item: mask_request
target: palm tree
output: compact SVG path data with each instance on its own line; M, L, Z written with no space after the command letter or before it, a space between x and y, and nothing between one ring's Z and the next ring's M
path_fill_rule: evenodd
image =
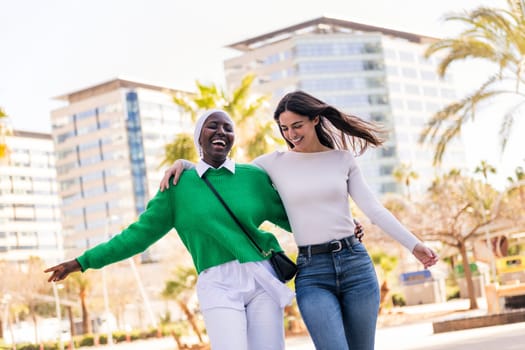
M90 275L84 273L76 272L72 274L71 273L70 277L67 281L68 285L67 289L72 290L78 295L81 305L82 319L82 323L83 333L86 334L92 333L92 329L89 312L87 305L87 297L91 288L91 280Z
M525 210L525 169L521 166L516 167L514 177L512 176L507 177L509 184L510 189L509 191L509 195L513 195L516 191L519 196L519 201L521 204L522 210Z
M411 197L410 186L413 180L419 179L418 173L414 171L410 165L405 163L401 163L398 167L395 168L392 175L396 181L405 185L407 192L407 199L411 201Z
M165 156L161 163L160 163L159 167L166 165L171 165L175 160L180 159L186 159L192 161L196 161L198 156L193 141L193 135L186 133L179 133L176 137L172 142L165 145Z
M484 160L481 160L480 165L477 166L474 171L475 174L481 173L483 177L485 184L489 183L488 182L488 174L496 174L496 168Z
M0 108L0 159L2 159L6 157L8 153L8 150L6 142L5 137L12 134L12 129L9 122L9 118L8 116L2 108Z
M255 75L249 74L242 79L240 85L233 89L231 93L214 84L206 85L196 82L197 93L191 95L180 93L173 96L174 103L179 106L195 120L198 114L204 110L214 108L221 108L228 112L236 124L236 145L232 151L242 160L249 160L263 153L267 152L274 142L282 144L282 140L271 132L273 121L254 117L265 111L268 96L254 96L251 92L251 87L255 79ZM178 139L165 146L165 157L161 164L171 164L173 160L181 158L192 160L196 159L196 154L190 151L193 147L193 135L179 135Z
M508 182L512 185L512 184L517 183L521 181L525 180L525 171L523 167L522 166L518 166L517 168L516 166L514 177L512 176L507 177Z
M438 67L438 75L444 77L452 63L470 59L477 59L494 65L498 69L480 87L459 101L453 102L436 113L426 125L420 136L420 142L437 140L434 157L434 164L440 164L447 145L451 140L459 135L462 127L467 121L475 119L475 113L479 103L510 95L518 99L516 103L504 114L504 118L500 128L501 150L503 152L507 143L514 121L525 104L525 92L523 88L525 81L525 8L523 0L507 0L508 9L480 7L469 12L448 14L445 18L446 21L455 21L464 24L465 28L457 37L439 40L430 45L424 55L428 57L438 52L446 52Z
M37 343L39 338L39 331L38 322L39 318L38 313L38 308L42 301L40 295L47 295L49 292L50 286L44 278L41 278L42 271L44 270L44 262L41 258L34 256L30 256L27 262L26 269L23 271L14 271L19 278L17 287L16 296L27 311L34 325L34 333L35 343Z

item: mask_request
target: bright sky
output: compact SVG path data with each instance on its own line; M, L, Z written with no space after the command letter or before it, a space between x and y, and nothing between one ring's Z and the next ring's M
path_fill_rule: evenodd
M208 1L186 0L17 0L0 2L0 104L12 118L15 129L50 132L49 114L51 110L59 105L52 97L117 77L125 77L187 90L193 90L195 80L223 84L223 60L236 54L224 46L250 37L325 15L352 21L437 37L453 36L458 30L457 26L443 21L443 14L472 8L482 5L505 7L505 0L370 0L366 1L340 0L307 1L301 0L267 0L255 2L235 0ZM524 123L517 125L509 151L502 157L499 152L497 133L499 126L497 109L487 117L482 115L465 136L471 169L483 158L498 167L502 178L506 177L519 165L524 165L525 154ZM454 68L456 79L463 82L460 93L484 79L483 71L472 66Z

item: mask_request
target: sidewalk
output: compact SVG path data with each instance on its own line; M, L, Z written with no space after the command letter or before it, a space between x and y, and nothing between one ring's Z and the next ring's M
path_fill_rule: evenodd
M407 343L410 338L417 339L421 339L433 335L432 322L451 319L477 316L486 314L487 310L485 298L477 298L479 310L469 310L470 304L468 299L458 299L443 303L398 307L391 310L387 313L379 315L378 326L376 337L376 349L401 349L409 343L414 343L410 341ZM286 350L316 350L308 335L287 338L286 343Z
M427 321L440 321L445 319L449 319L469 317L479 316L487 314L487 307L485 298L477 298L478 309L469 311L470 303L468 299L454 299L444 303L425 304L412 306L396 307L379 316L378 324L378 328L407 323Z
M376 338L376 349L405 350L404 346L415 346L415 342L423 340L433 335L432 322L457 318L485 315L487 311L485 299L481 297L478 301L479 310L469 310L469 299L454 300L444 303L401 307L392 309L388 313L380 315L378 322L378 328ZM170 337L163 338L117 344L112 346L88 347L82 347L77 350L141 350L145 349L164 350L177 350L176 342ZM316 350L308 335L286 337L286 350Z

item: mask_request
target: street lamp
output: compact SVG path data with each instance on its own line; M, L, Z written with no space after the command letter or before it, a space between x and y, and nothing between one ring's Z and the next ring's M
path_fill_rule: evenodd
M13 345L13 349L17 348L16 347L15 343L15 339L12 325L11 320L9 316L9 304L12 299L12 297L10 294L6 293L7 294L4 294L0 302L4 307L4 313L3 317L4 321L3 324L7 324L9 329L11 340L11 344Z
M62 340L62 326L60 305L60 301L58 292L58 288L55 282L53 280L52 284L55 301L56 311L56 315L58 322L58 342L59 350L64 350L64 348Z
M143 300L144 304L150 323L153 327L157 326L156 322L149 299L145 291L141 278L139 274L133 257L128 259L140 293ZM110 315L106 276L105 271L105 267L102 271L103 296L104 296L105 311L108 316ZM106 218L105 229L105 238L109 240L109 224L113 221L117 220L119 218L116 216L111 216ZM108 345L114 344L113 343L112 333L108 328Z
M149 318L150 320L151 325L156 328L156 323L155 318L152 311L151 305L148 298L144 288L139 274L136 267L133 256L129 259L130 265L137 283L142 298Z
M106 316L107 336L107 342L108 346L112 346L114 344L112 335L112 331L109 324L109 316L111 315L109 305L109 301L107 285L106 267L102 267L102 279L103 295L105 311ZM110 239L109 232L109 226L112 221L118 220L118 216L107 216L105 222L105 226L104 239Z
M495 260L495 256L491 242L490 233L488 227L489 226L485 223L484 228L485 237L487 245L487 248L490 255L490 268L491 282L493 283L497 283L496 269ZM484 209L483 216L484 220L487 221L486 216L486 212Z

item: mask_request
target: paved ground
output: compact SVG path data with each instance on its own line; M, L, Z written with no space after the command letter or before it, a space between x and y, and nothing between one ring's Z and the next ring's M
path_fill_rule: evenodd
M376 337L376 350L507 350L525 350L525 322L489 327L477 328L466 330L436 334L433 333L432 322L486 314L486 304L484 299L478 299L479 310L468 310L469 306L468 300L457 300L442 304L432 304L410 307L405 307L394 310L388 315L381 315ZM286 350L315 350L308 337L288 338Z
M440 304L435 304L401 308L394 310L389 314L380 316L376 339L376 350L513 350L525 350L525 322L506 325L435 334L433 334L432 321L480 315L486 313L485 301L479 298L480 310L468 311L468 300L462 300ZM111 348L115 350L141 350L145 349L158 350L177 350L176 344L172 338L162 338L153 340L133 342L128 344L118 344ZM314 347L308 336L296 336L287 338L286 350L314 350ZM98 349L111 350L107 345ZM86 350L91 348L80 348Z
M504 350L525 350L525 322L507 325L472 329L468 330L436 334L432 334L432 327L431 322L426 322L402 326L389 327L378 329L376 343L376 350ZM176 344L171 337L147 341L139 341L126 344L115 345L111 349L116 350L177 350ZM308 336L287 338L286 350L315 350ZM104 350L111 350L110 347L104 346L97 349ZM93 350L93 348L82 348L82 350L87 349Z

